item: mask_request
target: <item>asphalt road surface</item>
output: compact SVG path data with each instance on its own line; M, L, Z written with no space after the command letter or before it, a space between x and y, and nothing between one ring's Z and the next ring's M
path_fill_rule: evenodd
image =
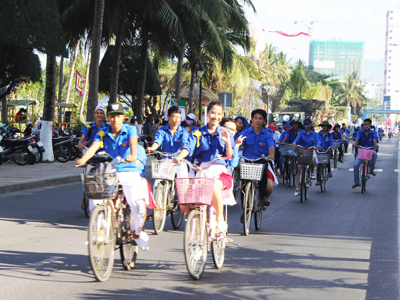
M281 185L275 189L271 204L263 216L262 230L255 232L253 223L251 234L247 237L243 236L242 226L239 222L241 209L238 205L229 209L229 227L230 237L241 246L231 244L227 245L225 265L220 271L213 267L211 253L203 277L198 281L193 281L187 273L183 253L183 224L180 230L174 231L168 218L165 232L158 236L153 234L151 221L145 224L150 237L148 252L140 251L135 269L128 271L123 270L117 250L112 276L107 282L101 283L96 281L90 268L86 246L88 221L80 207L82 192L81 184L71 184L4 195L0 197L0 299L110 299L131 298L152 299L333 299L399 299L398 194L398 140L383 140L377 164L377 176L368 181L366 194L361 194L360 189L352 190L353 174L349 169L353 167L354 159L350 153L345 155L345 162L333 171L334 177L327 182L327 192L322 194L317 186L310 189L309 201L301 204L293 189Z

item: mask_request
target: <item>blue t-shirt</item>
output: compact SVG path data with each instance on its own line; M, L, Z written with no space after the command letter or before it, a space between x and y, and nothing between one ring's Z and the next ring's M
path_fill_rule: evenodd
M240 157L239 153L239 149L238 147L234 147L233 159L229 160L228 163L229 166L235 168L239 165Z
M321 148L326 149L333 146L333 143L332 134L328 132L327 133L324 137L322 129L318 134L319 139Z
M226 143L221 139L219 135L223 132L221 127L219 124L216 131L212 136L208 129L208 125L199 128L190 135L188 140L188 144L185 146L183 148L189 151L189 155L194 157L200 163L204 162L208 162L214 159L217 155L226 156ZM231 140L231 146L234 153L234 140L232 136L228 130ZM228 165L228 163L224 161L221 161L220 164Z
M352 135L353 139L353 141L355 141L357 137L358 131L356 132L355 130Z
M188 131L184 128L179 126L173 137L168 124L160 128L156 133L154 142L161 146L162 146L163 152L169 153L173 153L180 152L183 148L188 142L189 135Z
M266 130L267 129L262 129L260 133L256 134L253 128L250 128L241 133L247 138L243 142L243 156L250 159L255 159L259 158L263 155L268 156L269 152L269 147L274 146L274 140L273 135Z
M280 144L283 140L285 136L286 138L287 131L283 131L280 136L278 140L278 141Z
M141 162L139 166L138 167L140 174L140 176L145 177L146 166L147 156L146 152L144 148L144 147L139 144L137 146L137 159ZM136 165L136 162L135 163Z
M299 133L294 141L295 144L296 142L296 145L299 145L305 148L308 148L313 146L315 147L320 145L320 141L318 135L315 131L311 131L310 134L306 134L308 133L304 130L300 132Z
M379 141L377 140L380 140L376 138L374 132L370 130L367 136L364 129L362 129L358 131L357 136L358 141L358 145L362 147L374 147L374 145L373 140Z
M342 134L339 130L337 134L336 135L335 131L332 132L332 137L334 141L338 140L342 140Z
M107 153L113 158L120 157L124 159L131 154L131 150L129 144L130 137L134 137L138 138L136 127L123 124L120 132L116 140L112 135L110 126L109 126L103 130L99 131L94 140L101 143L103 139L103 150ZM116 167L118 172L134 171L135 172L142 172L144 168L137 166L136 162L128 163L128 164L124 163L118 164ZM100 137L103 136L103 138Z
M288 130L284 132L287 132L286 135L288 137L285 143L288 144L292 144L295 140L296 138L302 130L298 129L297 135L292 128Z
M100 128L97 127L95 122L89 125L92 127L91 132L90 138L88 135L88 128L85 126L82 128L81 133L86 136L85 137L84 141L89 141L88 147L90 147L92 144L99 130L105 129L106 127L105 123L103 122Z

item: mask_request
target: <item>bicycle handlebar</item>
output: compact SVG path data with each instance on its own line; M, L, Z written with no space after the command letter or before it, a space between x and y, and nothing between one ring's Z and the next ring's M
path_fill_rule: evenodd
M307 147L303 147L300 145L294 145L297 147L303 149L316 149L317 147L318 146L313 146L306 148Z
M326 149L320 149L316 152L320 153L325 154L329 152L329 150L336 148L333 146L331 146Z
M180 152L173 153L169 153L157 151L153 151L153 152L146 154L149 155L157 155L157 154L168 157L168 158L171 157L171 158L176 155L179 155Z
M76 168L81 167L85 167L89 164L97 162L108 162L112 161L116 163L114 164L117 165L121 163L130 163L120 157L119 156L114 159L107 153L103 151L96 154L85 163L87 164L75 165Z
M261 160L274 161L273 159L269 159L267 156L263 155L260 157L255 159L251 159L247 158L244 156L240 156L240 158L242 158L246 160L251 162L255 162Z
M216 158L211 161L206 163L209 166L201 167L197 165L193 164L186 160L182 160L181 164L182 163L184 163L186 164L191 168L197 171L202 171L210 167L217 161L224 160L228 160L232 159L232 157L228 157L216 156Z

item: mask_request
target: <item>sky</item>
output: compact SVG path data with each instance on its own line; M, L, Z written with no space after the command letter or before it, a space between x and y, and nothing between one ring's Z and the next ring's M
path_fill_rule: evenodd
M286 37L273 33L268 33L267 30L275 30L289 33L308 32L308 23L314 19L312 38L318 40L337 39L351 41L365 41L365 59L376 61L384 58L385 50L386 13L390 9L400 5L400 0L336 0L332 1L320 0L252 0L257 12L256 15L250 7L245 7L246 14L251 32L256 24L267 31L262 33L266 43L272 44L294 61L301 59L308 63L309 37L304 36L296 37ZM295 20L304 22L294 23Z

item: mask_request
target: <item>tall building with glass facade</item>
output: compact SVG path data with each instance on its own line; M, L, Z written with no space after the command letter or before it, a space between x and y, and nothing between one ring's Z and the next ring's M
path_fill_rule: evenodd
M383 106L387 109L398 110L400 109L400 6L388 10L386 17L385 60L384 83L384 94L385 94Z
M352 41L330 40L312 40L310 45L309 64L313 66L315 71L325 74L333 74L335 78L344 81L349 74L356 73L362 83L364 80L364 66L365 46L365 42L361 41Z

